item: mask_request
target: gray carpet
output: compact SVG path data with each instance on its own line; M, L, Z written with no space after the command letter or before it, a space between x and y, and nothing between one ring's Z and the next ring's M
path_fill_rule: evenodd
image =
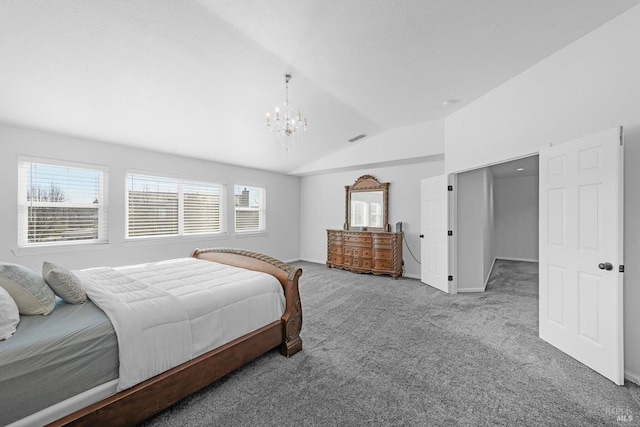
M448 295L407 277L396 281L386 276L359 275L306 262L296 263L304 270L300 287L304 317L302 333L304 350L288 360L274 350L147 421L144 426L274 426L278 425L331 426L389 425L400 426L457 426L498 425L545 426L640 425L640 387L631 383L617 386L539 339L538 334L537 263L497 261L485 293ZM633 417L633 421L616 422L619 413Z

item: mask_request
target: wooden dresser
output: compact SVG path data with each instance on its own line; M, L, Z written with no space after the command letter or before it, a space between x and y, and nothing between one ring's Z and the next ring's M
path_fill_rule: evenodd
M378 231L332 230L327 230L327 266L343 269L359 273L388 274L395 279L403 275L402 243L403 233L398 233Z

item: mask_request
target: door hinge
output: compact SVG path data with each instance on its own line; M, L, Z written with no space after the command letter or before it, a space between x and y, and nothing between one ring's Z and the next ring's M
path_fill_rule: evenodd
M453 191L453 187L452 185L448 185L447 190L449 191Z
M623 128L624 127L620 126L619 131L619 140L620 146L623 146L624 144L624 133Z
M620 273L624 273L624 265L620 265L619 267L619 271Z
M453 236L453 231L452 230L448 230L448 236Z
M453 281L453 276L449 275L448 277L448 281Z

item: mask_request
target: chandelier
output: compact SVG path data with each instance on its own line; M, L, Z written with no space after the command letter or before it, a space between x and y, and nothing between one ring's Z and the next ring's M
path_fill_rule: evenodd
M289 103L288 94L288 86L291 79L291 74L286 74L282 77L285 81L285 101L281 111L280 107L276 107L275 112L275 116L273 121L269 112L266 113L266 126L271 132L277 134L280 138L280 145L286 151L291 151L294 147L294 142L300 140L302 131L306 131L307 127L307 122L306 118L302 118L299 109L294 117L293 109Z

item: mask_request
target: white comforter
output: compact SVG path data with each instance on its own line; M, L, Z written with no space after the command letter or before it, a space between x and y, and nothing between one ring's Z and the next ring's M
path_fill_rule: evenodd
M91 300L105 312L113 324L118 338L120 365L118 390L123 390L274 321L279 320L285 309L285 300L281 285L274 276L190 257L160 262L115 268L105 267L74 271L82 282Z

